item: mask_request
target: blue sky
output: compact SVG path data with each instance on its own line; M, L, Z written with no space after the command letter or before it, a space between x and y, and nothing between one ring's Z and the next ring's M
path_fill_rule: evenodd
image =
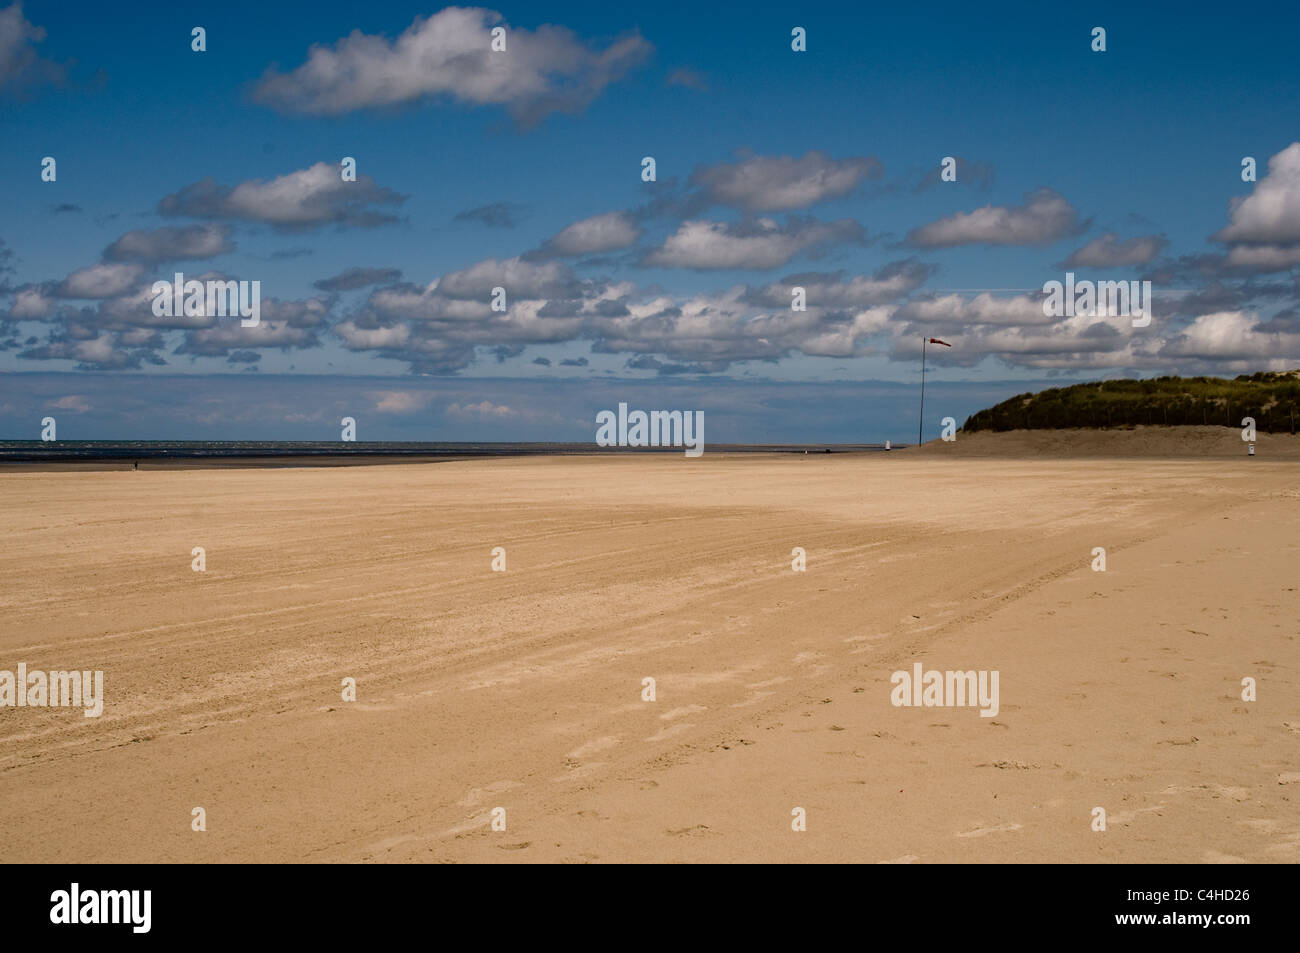
M134 4L128 9L33 1L0 8L0 175L7 184L0 231L0 437L31 437L44 413L59 413L61 437L323 439L342 399L372 439L590 439L595 411L625 400L720 402L714 440L799 440L815 413L817 440L907 439L915 425L894 385L915 385L923 333L955 344L933 355L929 379L945 394L926 430L1011 394L1067 380L1174 373L1232 374L1300 365L1300 158L1294 9L1282 6L1235 18L1195 5L1000 6L996 11L942 3L884 12L865 5L506 4L457 9L399 4ZM151 282L175 273L260 282L264 320L254 329L222 315L162 321L150 309ZM1155 321L1139 331L1122 316L1044 320L1040 288L1070 270L1082 278L1152 281ZM252 376L273 400L255 420L241 407ZM935 181L942 157L957 158L957 182ZM806 288L808 311L790 311L790 287ZM490 288L505 287L508 311L489 310ZM342 157L357 159L358 182L341 182ZM506 27L506 52L491 52L490 28ZM655 157L657 182L642 182L642 157ZM207 51L191 50L192 27L206 28ZM807 51L791 50L791 28L806 29ZM1256 158L1257 182L1241 180L1244 156ZM57 159L57 180L41 181L44 156ZM1091 50L1095 26L1106 28L1106 52ZM842 416L826 394L855 395Z

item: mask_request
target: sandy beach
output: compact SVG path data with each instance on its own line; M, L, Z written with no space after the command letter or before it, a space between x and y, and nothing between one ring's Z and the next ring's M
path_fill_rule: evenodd
M1295 438L1261 436L1261 455L1247 460L1236 431L1223 428L1224 452L1156 455L1074 460L989 435L966 444L881 454L560 457L331 468L1 472L0 668L102 670L105 708L95 719L74 708L0 707L0 842L8 862L791 862L1300 862L1300 483ZM892 673L924 669L998 671L1000 702L992 718L975 708L892 705ZM205 548L206 571L192 570L193 548ZM1242 700L1243 678L1255 679L1257 700ZM505 572L492 571L494 547L505 548ZM794 548L806 551L806 572L791 569ZM342 700L344 678L356 679L356 701ZM1092 570L1095 547L1106 549L1106 571ZM192 830L193 809L203 808L207 830ZM791 830L795 808L803 808L807 830ZM1094 808L1105 809L1106 831L1094 830Z

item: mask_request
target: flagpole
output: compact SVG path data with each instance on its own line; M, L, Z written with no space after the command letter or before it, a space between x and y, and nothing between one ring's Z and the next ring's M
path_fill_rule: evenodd
M918 446L922 444L923 436L924 404L924 394L926 370L926 348L928 343L934 343L950 348L953 346L947 342L937 338L929 338L922 336L922 370L920 419L918 421Z
M926 341L926 337L923 335L923 354L922 371L921 394L920 416L918 422L918 448L922 442L922 436L924 409L925 366Z

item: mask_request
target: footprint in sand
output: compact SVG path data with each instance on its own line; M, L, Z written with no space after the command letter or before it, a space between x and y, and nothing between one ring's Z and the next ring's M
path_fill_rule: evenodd
M645 739L648 742L662 741L688 730L693 727L692 723L679 722L668 726L655 734Z
M554 782L572 782L581 781L600 772L609 762L603 761L593 761L582 763L567 757L564 764L566 770L564 774L552 777L550 780Z
M496 795L515 788L522 786L521 782L509 780L503 780L491 784L484 788L474 788L458 804L463 807L473 807L480 803L488 796Z
M686 836L693 837L719 834L705 825L700 824L692 827L675 830L667 830L666 833L672 836Z
M1161 802L1153 806L1135 809L1130 811L1118 812L1112 812L1108 818L1108 824L1112 826L1119 824L1127 824L1133 821L1143 814L1152 813L1157 813L1166 807L1166 802L1162 800Z
M573 759L580 759L600 751L605 750L618 744L620 740L618 736L604 736L589 741L568 753L567 757Z
M688 705L675 708L659 716L662 720L672 720L690 714L707 711L707 707L698 705Z
M955 836L964 838L969 837L977 837L992 833L1011 832L1022 829L1023 825L1013 822L1011 823L989 827L980 827L969 831L956 834Z
M347 702L336 705L320 707L316 711L327 713L337 711L361 711L365 712L380 711L395 711L399 706L390 704L371 704L356 702Z
M1249 789L1244 787L1213 785L1214 789L1217 793L1213 797L1222 797L1227 798L1239 803L1249 800L1251 795ZM1300 780L1300 773L1295 776Z

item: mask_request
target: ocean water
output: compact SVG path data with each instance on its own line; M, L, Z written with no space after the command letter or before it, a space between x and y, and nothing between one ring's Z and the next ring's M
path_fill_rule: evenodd
M105 462L163 461L282 460L285 465L293 465L291 461L310 462L310 458L365 459L410 457L460 459L470 457L593 454L659 453L683 454L683 447L635 448L601 448L592 443L393 442L295 441L34 441L0 441L0 463ZM884 450L883 445L865 444L771 445L706 444L705 453L732 452L840 453Z

